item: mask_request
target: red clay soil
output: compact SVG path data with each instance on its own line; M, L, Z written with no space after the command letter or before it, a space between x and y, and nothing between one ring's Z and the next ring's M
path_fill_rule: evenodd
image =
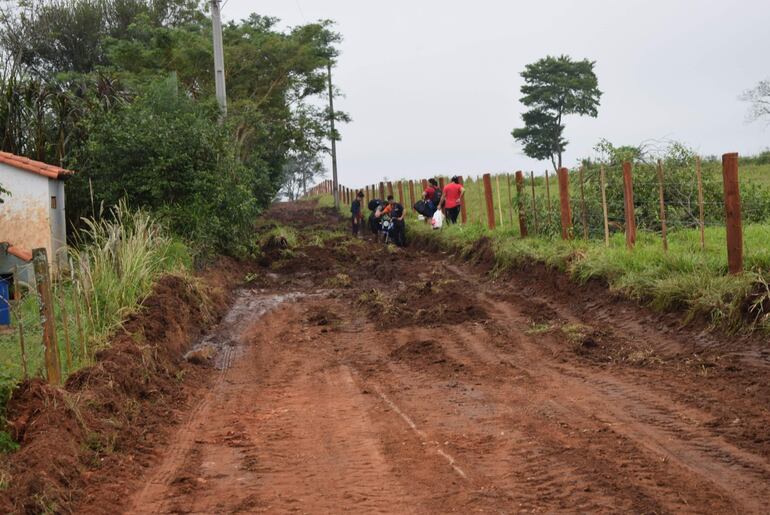
M114 447L102 445L99 459L122 464L101 469L78 465L91 473L62 488L76 497L66 506L81 513L334 513L338 512L441 513L454 512L767 513L770 494L770 363L759 342L680 328L674 321L613 298L598 284L578 288L555 273L536 267L498 281L440 252L386 250L373 244L337 240L294 250L262 270L248 288L239 291L227 316L204 338L219 350L214 367L182 367L195 380L181 379L179 402L164 420ZM330 217L322 224L334 228L330 215L302 204L278 206L268 215L284 224ZM60 431L78 433L80 425L69 421ZM307 262L309 256L325 264L322 268ZM171 355L167 367L181 366ZM147 391L156 399L173 398Z
M117 498L109 496L112 484L124 474L135 475L147 461L149 451L164 442L165 429L188 398L188 384L206 376L203 371L183 363L181 358L186 349L225 312L233 285L240 275L237 264L222 259L214 271L198 284L176 276L163 277L154 287L153 293L145 300L142 311L125 321L124 329L113 337L110 347L96 353L96 364L72 374L63 388L54 388L38 380L27 381L16 390L8 405L9 429L22 448L2 462L2 469L12 480L0 497L0 513L70 512L77 505L88 500L90 490L103 482L106 486L102 492L103 511L107 511Z

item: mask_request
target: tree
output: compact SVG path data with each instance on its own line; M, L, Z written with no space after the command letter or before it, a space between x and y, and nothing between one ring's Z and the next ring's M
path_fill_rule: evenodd
M740 97L741 100L751 104L748 116L749 121L755 121L764 118L770 118L770 79L761 81L753 88L745 91Z
M520 91L524 96L519 99L529 110L521 114L525 127L513 129L512 137L524 146L524 153L531 158L542 160L549 159L556 170L562 167L562 156L568 142L563 136L564 127L563 118L568 115L575 114L596 117L602 92L598 89L598 81L594 71L595 62L587 60L574 61L567 55L556 57L548 56L534 63L527 65L521 75L525 82Z
M325 176L327 172L324 166L316 154L305 153L300 153L289 158L284 166L284 172L285 174L283 191L290 200L296 200L300 195L307 193L307 185L312 183L313 179L319 178Z

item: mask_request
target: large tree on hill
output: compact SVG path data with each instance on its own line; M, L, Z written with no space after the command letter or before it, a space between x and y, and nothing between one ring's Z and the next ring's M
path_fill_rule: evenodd
M521 89L522 96L519 100L529 109L521 115L525 127L513 129L512 135L523 147L524 153L533 159L550 160L556 170L562 166L562 156L568 142L563 136L564 126L563 120L565 116L575 114L596 117L602 92L598 88L598 82L594 69L595 62L587 60L574 61L567 55L556 57L548 56L534 63L527 65L521 75L525 82Z

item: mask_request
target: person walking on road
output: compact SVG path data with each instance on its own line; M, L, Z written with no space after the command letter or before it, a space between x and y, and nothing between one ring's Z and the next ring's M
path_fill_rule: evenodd
M449 184L445 186L440 202L439 209L444 209L449 223L456 224L458 215L460 214L462 200L465 192L464 187L460 184L458 176L453 176Z
M364 197L364 193L359 190L351 204L351 209L352 231L353 236L358 237L363 220L363 215L362 208L361 204Z

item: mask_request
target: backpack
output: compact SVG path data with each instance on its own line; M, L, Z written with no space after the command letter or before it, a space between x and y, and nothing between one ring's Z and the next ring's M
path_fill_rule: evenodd
M435 204L436 208L440 205L440 203L442 195L442 191L438 186L435 190L434 196L435 200Z
M374 211L381 205L382 201L378 199L371 199L368 204L368 208L370 211Z
M426 212L427 202L421 200L419 201L418 201L414 204L413 209L419 214L427 217Z

